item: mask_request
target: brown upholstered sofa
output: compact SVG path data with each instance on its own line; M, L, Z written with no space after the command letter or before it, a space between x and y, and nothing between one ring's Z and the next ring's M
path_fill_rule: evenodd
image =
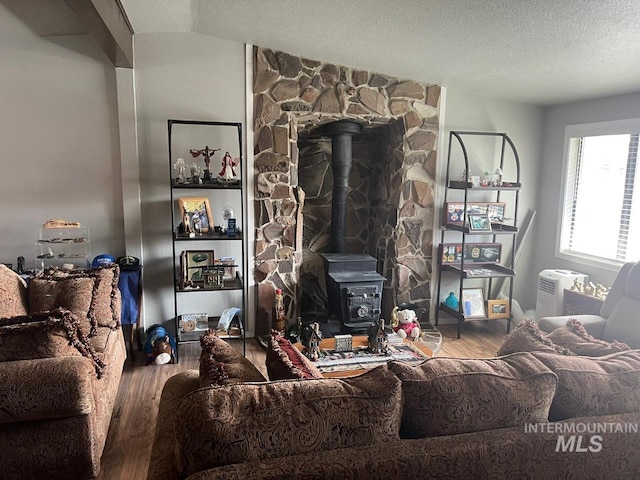
M0 264L0 479L94 479L100 471L100 459L104 446L126 354L123 336L120 326L120 294L117 286L119 271L117 266L81 272L51 271L30 279L29 284L12 271Z
M596 358L546 351L519 352L488 359L433 358L415 367L396 361L348 379L317 378L266 381L253 365L212 335L204 335L200 369L181 373L167 380L161 397L148 480L185 478L192 479L412 479L617 478L640 478L640 433L634 429L640 421L640 351L626 350ZM597 434L581 433L584 429L600 428Z

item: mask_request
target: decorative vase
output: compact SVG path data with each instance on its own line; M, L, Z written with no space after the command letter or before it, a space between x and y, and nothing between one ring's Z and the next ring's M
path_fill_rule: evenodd
M444 303L450 308L456 310L457 310L459 306L459 302L457 298L453 292L450 292Z

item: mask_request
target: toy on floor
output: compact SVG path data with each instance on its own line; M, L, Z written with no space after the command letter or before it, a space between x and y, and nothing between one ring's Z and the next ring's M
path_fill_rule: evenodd
M418 321L416 313L414 310L408 309L398 311L397 307L395 307L392 313L392 321L393 331L397 333L402 338L409 338L415 341L420 335L420 325Z
M147 357L147 365L151 364L160 365L170 363L175 363L175 358L176 344L175 340L162 325L152 325L147 331L147 338L144 346Z

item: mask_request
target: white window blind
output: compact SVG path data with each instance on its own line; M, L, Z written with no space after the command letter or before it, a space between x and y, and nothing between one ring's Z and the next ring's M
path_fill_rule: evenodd
M567 127L567 144L564 200L561 215L561 236L559 251L570 255L611 262L634 261L640 259L640 177L637 167L640 122L627 121L585 126Z

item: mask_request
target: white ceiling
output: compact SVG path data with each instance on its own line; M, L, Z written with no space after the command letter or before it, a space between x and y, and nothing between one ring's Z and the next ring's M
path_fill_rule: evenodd
M121 0L135 32L194 32L271 48L316 59L446 86L489 96L535 104L546 105L640 90L640 0L319 0L314 2L299 0Z
M315 59L445 86L488 96L540 105L549 105L640 90L640 0L318 0L314 2L306 0L120 0L136 33L159 32L192 32L275 49ZM42 36L81 33L82 27L63 0L0 0Z

